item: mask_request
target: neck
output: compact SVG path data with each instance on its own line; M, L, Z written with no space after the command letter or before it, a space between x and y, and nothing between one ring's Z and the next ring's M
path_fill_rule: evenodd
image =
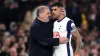
M60 15L58 18L58 20L62 20L65 16L64 15Z
M44 22L46 21L42 19L44 18L38 17L37 17L40 21Z

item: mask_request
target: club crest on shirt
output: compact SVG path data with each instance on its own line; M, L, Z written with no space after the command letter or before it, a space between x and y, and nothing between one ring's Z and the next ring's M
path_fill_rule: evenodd
M59 38L60 36L59 32L53 32L53 38Z

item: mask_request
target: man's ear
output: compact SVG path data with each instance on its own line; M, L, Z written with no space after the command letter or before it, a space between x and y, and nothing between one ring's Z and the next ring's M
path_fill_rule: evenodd
M66 10L63 8L61 8L61 15L65 15L64 16L66 15Z
M60 6L60 14L62 14L63 10L62 6L61 8Z

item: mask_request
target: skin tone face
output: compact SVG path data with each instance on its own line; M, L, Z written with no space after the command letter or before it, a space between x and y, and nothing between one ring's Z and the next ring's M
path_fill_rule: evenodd
M44 22L48 22L51 15L49 8L47 8L45 9L44 10L41 14L40 12L40 15Z
M52 6L52 15L54 18L58 18L61 14L61 7L54 6L53 8Z

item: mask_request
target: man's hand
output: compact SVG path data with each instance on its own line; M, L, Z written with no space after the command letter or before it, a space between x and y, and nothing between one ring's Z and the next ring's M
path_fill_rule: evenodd
M59 42L60 44L64 44L68 42L68 38L63 37L59 37Z
M80 56L80 54L79 53L75 53L74 56Z

